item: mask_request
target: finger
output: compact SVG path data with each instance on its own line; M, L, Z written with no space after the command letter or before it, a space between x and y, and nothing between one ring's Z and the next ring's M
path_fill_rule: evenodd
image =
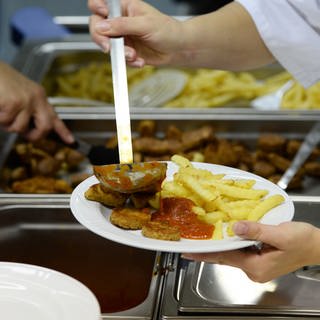
M11 124L6 126L7 131L12 132L21 133L19 134L26 132L28 129L29 128L30 116L29 112L25 109L24 109L17 113L15 117L12 121Z
M32 114L33 118L32 127L25 135L27 139L31 141L35 141L46 136L49 131L53 128L53 122L56 116L52 106L48 104L45 98L44 99L39 97L38 99L35 99L34 103L35 112Z
M53 124L53 128L54 130L60 137L65 143L70 144L74 142L74 137L71 132L64 123L57 115L56 117Z
M98 44L104 52L109 52L110 49L109 38L103 35L102 36L98 30L96 30L96 25L100 23L104 19L99 16L95 15L92 15L90 18L89 24L89 28L91 36L94 42Z
M106 4L104 0L89 0L88 3L88 7L90 10L92 12L99 15L106 17L108 14L108 10Z
M276 231L277 226L267 225L255 222L247 221L241 221L234 224L233 229L236 235L246 239L260 241L269 245L281 249L284 237Z
M245 262L247 268L247 264L250 264L250 256L252 257L256 256L256 253L252 253L240 250L234 250L230 251L213 253L201 253L183 254L183 258L184 258L196 261L203 261L209 263L214 263L218 264L227 265L240 268L244 268L244 264Z
M18 110L14 108L9 108L7 109L1 109L0 112L0 125L7 128L8 127L10 126L15 119L17 114L18 114L19 110Z
M140 68L144 66L145 64L145 60L142 58L138 57L135 59L131 60L131 61L127 59L128 63L128 65L132 67L136 67Z
M151 27L147 24L151 21L143 17L139 17L120 17L107 19L103 19L99 21L95 18L96 24L93 24L93 31L110 37L115 37L132 35L135 36L144 36Z

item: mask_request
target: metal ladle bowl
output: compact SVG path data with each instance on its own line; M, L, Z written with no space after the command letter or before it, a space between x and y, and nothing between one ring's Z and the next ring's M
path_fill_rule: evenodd
M109 165L93 166L94 174L102 185L111 190L123 193L131 193L152 190L166 178L167 163L163 162L142 162L144 163L120 164L113 164Z

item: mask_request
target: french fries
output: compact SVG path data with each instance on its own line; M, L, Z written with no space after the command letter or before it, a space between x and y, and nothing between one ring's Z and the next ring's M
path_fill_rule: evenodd
M171 158L179 167L178 171L173 176L173 180L167 180L162 183L160 198L173 197L182 197L187 198L193 201L195 205L193 211L197 214L199 219L215 226L215 230L212 239L223 239L224 229L226 225L226 233L229 237L233 235L232 226L236 221L242 220L259 221L268 211L284 202L284 197L279 194L268 196L268 190L254 189L255 180L250 179L246 180L242 180L224 179L224 174L215 174L207 170L195 168L189 160L181 156L176 155Z

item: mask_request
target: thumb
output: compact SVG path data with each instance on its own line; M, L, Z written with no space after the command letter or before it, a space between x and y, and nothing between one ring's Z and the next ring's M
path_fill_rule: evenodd
M266 244L268 244L274 247L279 247L279 243L280 243L282 238L276 230L277 226L267 225L255 222L249 221L240 221L234 224L233 229L234 233L240 237L250 240L255 240L260 241Z

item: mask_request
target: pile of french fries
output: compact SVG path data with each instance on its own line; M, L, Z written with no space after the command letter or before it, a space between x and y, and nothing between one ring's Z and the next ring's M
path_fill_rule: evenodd
M256 181L251 179L246 180L226 179L224 174L215 174L210 171L203 169L195 168L189 160L179 155L174 155L171 160L178 165L179 169L174 175L172 180L166 180L163 182L159 198L174 197L183 197L192 200L195 205L193 210L198 216L198 218L215 227L212 239L219 240L224 239L225 233L229 236L233 236L232 225L239 220L259 221L268 211L284 202L284 197L279 194L268 196L268 190L253 189ZM155 202L150 205L157 206Z

